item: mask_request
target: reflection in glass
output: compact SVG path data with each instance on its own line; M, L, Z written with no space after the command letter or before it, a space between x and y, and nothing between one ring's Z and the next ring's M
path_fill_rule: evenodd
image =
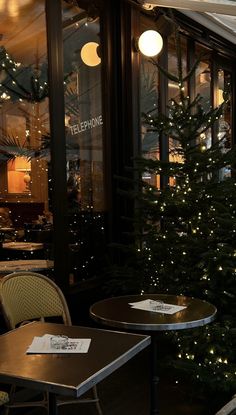
M65 119L67 154L67 183L70 253L70 273L71 281L88 278L94 271L98 260L103 257L101 253L104 229L103 220L103 213L105 209L103 178L103 125L101 91L101 65L100 48L101 44L100 35L100 23L98 15L92 17L86 12L73 6L70 10L70 16L68 20L63 15L64 23L63 37L64 43L65 102ZM96 46L96 50L90 47L87 51L86 62L83 55L84 47L91 44ZM90 63L96 51L96 65Z
M178 68L177 55L175 37L173 33L168 39L168 72L169 72L177 77L178 77ZM187 72L187 44L186 39L182 36L180 36L180 44L182 60L182 70L183 76L185 76ZM179 89L178 84L171 80L169 80L168 83L168 102L170 99L174 99L178 100L179 98ZM187 86L185 82L184 87L186 93L187 89Z
M179 78L178 69L178 63L177 56L176 43L174 33L168 38L168 72L169 72ZM183 162L178 148L179 142L170 137L169 140L169 161L173 162L177 162L179 163ZM182 73L184 77L187 72L187 44L186 39L182 36L180 36L181 59L182 63ZM179 100L179 87L177 83L169 79L168 84L168 102L173 99L178 102ZM175 178L170 176L169 181L170 186L175 185ZM185 81L184 86L184 91L186 95L187 89L187 84Z
M0 152L0 192L2 208L8 210L14 232L10 235L5 234L5 238L24 240L35 242L48 242L46 234L44 234L45 226L52 227L52 214L49 209L48 188L49 190L48 165L50 158L50 132L48 108L47 57L46 24L45 19L45 7L44 0L40 0L36 2L29 1L19 2L7 2L5 7L0 9L1 36L0 55L0 141L1 145ZM42 259L47 257L48 252L44 251ZM50 216L50 223L47 221Z
M145 114L150 117L157 115L159 99L158 96L158 72L156 68L144 56L140 55L141 62L140 79L140 106L141 114ZM149 126L142 122L141 127L141 146L142 152L144 157L152 159L158 159L160 155L159 152L159 137L157 132ZM143 178L146 182L160 188L160 182L159 175L156 175L148 173L144 173Z
M201 104L203 108L204 112L209 111L212 104L211 95L211 63L208 56L200 61L198 66L197 66L195 75L196 93L201 96ZM212 132L209 128L203 135L202 133L200 138L201 142L201 147L203 151L208 148L212 145ZM196 59L199 59L200 56L204 54L206 55L208 50L202 46L196 43Z
M217 105L221 105L224 101L226 95L227 101L224 106L224 110L222 115L219 120L218 137L217 137L220 142L221 150L223 152L227 152L232 145L232 132L231 128L232 122L232 109L231 105L232 89L232 77L231 73L223 69L218 69L218 77L217 100ZM231 175L231 171L230 166L226 166L225 168L221 169L220 174L220 179L224 178Z

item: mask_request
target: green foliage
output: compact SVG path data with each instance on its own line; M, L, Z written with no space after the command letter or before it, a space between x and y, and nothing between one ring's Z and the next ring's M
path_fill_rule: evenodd
M40 102L44 100L48 95L47 70L47 64L40 65L40 68L36 68L35 65L24 67L19 63L15 62L6 51L4 47L0 47L0 70L2 81L1 79L0 92L1 96L4 93L10 96L12 100L16 100L20 99L25 100L32 103L36 102Z
M171 138L175 148L169 152L174 154L177 162L160 160L143 157L136 159L134 165L135 175L139 177L139 181L134 183L133 191L127 192L126 197L134 198L135 212L133 226L134 232L133 236L135 243L125 247L126 251L125 267L120 267L118 275L121 290L131 292L155 292L194 296L212 302L218 309L217 321L208 327L179 333L173 336L178 349L174 367L188 372L194 381L201 385L208 384L208 390L235 393L236 383L235 375L236 371L236 330L235 326L236 316L236 190L235 173L236 151L235 147L229 148L227 134L223 135L218 141L210 145L206 141L206 134L219 124L229 98L225 90L225 102L217 108L206 111L202 105L202 98L198 95L192 100L184 94L183 83L191 76L196 66L183 79L178 39L177 34L178 77L167 72L152 60L153 65L179 86L179 99L171 100L165 113L157 112L143 114L143 120L149 131L155 131L157 135ZM168 184L171 178L173 185L167 184L159 189L147 182L144 177L163 176Z
M49 89L47 80L48 74L47 64L23 66L22 64L15 62L11 56L9 55L4 47L0 47L0 75L1 79L0 88L0 104L9 100L13 103L22 101L26 101L30 104L40 103L48 97L49 93ZM45 134L42 136L39 144L32 147L29 140L26 140L25 137L12 136L6 135L3 130L0 139L0 163L14 159L16 157L23 157L28 159L41 158L50 159L50 134ZM72 73L67 73L64 78L65 100L67 109L71 114L78 115L78 109L81 102L78 102L76 92L69 85L71 81ZM74 153L78 152L78 145L75 143L67 143L67 155L70 159L75 157Z

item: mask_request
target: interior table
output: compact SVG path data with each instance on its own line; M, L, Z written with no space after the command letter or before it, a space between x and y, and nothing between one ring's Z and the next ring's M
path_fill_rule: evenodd
M2 248L5 249L15 250L24 251L35 251L43 249L43 243L25 242L21 242L15 241L17 242L12 241L14 242L5 242L2 244Z
M29 242L19 241L14 241L10 242L3 242L2 245L2 253L5 257L4 259L16 260L19 259L37 259L44 258L44 244L42 243Z
M45 260L33 259L31 260L16 260L0 261L0 277L8 274L13 272L22 271L27 271L42 272L46 271L53 270L54 265L54 261L49 260Z
M159 414L157 391L158 378L157 357L157 333L161 331L188 329L206 325L214 320L217 311L215 306L203 300L188 297L162 294L147 294L143 295L137 295L114 297L99 301L90 307L90 315L94 320L107 326L129 330L134 330L138 332L147 332L151 334L151 394L150 413L153 415ZM133 308L131 307L130 303L138 302L143 300L162 301L167 304L177 305L186 307L184 309L173 314L165 314L162 310L149 311Z
M62 324L34 322L8 332L0 336L0 382L14 384L23 387L49 392L49 415L57 415L56 394L78 398L93 386L105 378L150 344L150 336L145 335L129 334L113 331L91 328L75 326L66 326ZM45 334L60 335L64 335L70 338L91 338L91 343L87 353L56 354L26 354L26 350L32 342L35 336L41 336Z

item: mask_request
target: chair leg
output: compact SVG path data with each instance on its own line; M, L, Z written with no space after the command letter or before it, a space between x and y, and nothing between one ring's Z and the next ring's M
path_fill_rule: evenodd
M9 403L10 403L13 396L15 392L15 385L11 385L10 387L9 396ZM10 407L9 406L5 406L3 411L3 415L9 415L10 409Z
M2 408L2 410L1 414L4 415L9 415L9 407L4 406L6 407Z
M92 389L93 395L95 402L96 408L99 415L103 415L102 408L101 410L100 401L98 395L97 388L95 385Z
M49 413L48 406L48 393L46 392L43 393L43 398L39 401L21 401L15 400L15 396L17 392L17 389L15 385L11 385L10 391L9 394L9 402L6 403L4 409L3 415L9 415L10 409L19 408L23 408L42 407L47 411L45 412Z
M2 408L1 406L0 415L9 415L9 407L8 407L4 405Z
M9 394L5 391L0 391L0 415L3 415L8 413L7 409L5 405L9 402Z

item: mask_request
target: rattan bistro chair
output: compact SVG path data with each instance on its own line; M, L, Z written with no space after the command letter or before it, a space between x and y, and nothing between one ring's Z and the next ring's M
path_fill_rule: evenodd
M67 325L71 325L71 318L65 297L59 287L51 280L47 277L38 273L32 272L16 272L6 276L1 280L0 291L0 296L3 314L7 325L9 329L13 329L19 325L35 320L45 321L45 319L56 318L61 318L62 322ZM10 402L6 404L6 408L10 408L34 406L42 406L48 410L48 398L46 393L41 401L15 402L15 388L13 385L10 392ZM99 415L102 415L102 413L95 385L91 390L92 396L87 398L69 399L61 399L58 396L57 404L60 405L79 403L95 403Z
M7 392L5 391L0 391L0 406L2 406L9 402L9 396Z

